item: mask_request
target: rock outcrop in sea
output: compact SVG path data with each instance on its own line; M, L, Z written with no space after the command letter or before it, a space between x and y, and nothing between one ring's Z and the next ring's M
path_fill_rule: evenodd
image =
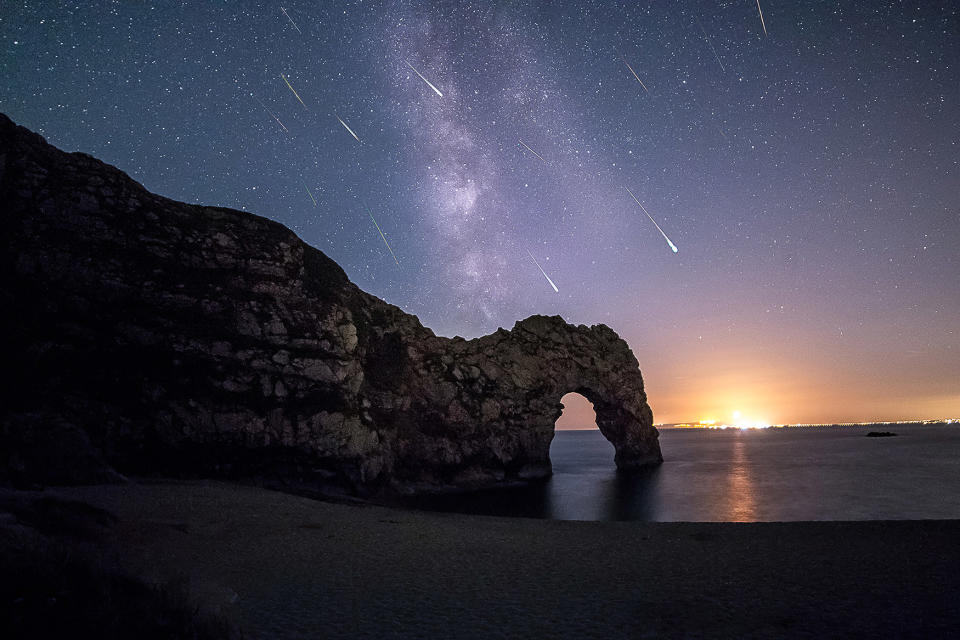
M638 363L627 344L606 326L572 326L558 317L534 316L476 340L438 337L408 313L358 289L334 261L280 224L245 212L176 202L151 193L117 169L81 153L64 153L0 114L0 261L5 385L0 396L0 482L18 485L104 481L127 475L171 474L196 476L282 478L308 487L338 487L357 492L474 489L542 478L551 474L549 450L564 393L578 391L594 403L599 429L615 446L617 467L627 470L662 461Z

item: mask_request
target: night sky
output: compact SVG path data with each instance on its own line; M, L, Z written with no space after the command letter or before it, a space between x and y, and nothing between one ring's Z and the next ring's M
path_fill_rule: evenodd
M960 20L956 2L809 2L761 0L757 2L306 2L3 2L0 6L0 110L63 149L84 151L120 168L154 192L182 201L243 209L278 220L337 261L358 286L418 316L440 335L479 336L535 313L558 314L573 323L607 323L627 340L640 362L657 423L730 418L735 410L748 420L781 423L951 417L960 415Z

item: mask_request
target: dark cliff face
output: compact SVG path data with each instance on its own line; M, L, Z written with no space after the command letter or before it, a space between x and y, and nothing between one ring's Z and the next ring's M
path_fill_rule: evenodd
M83 154L65 154L0 114L0 198L2 209L0 281L5 367L11 380L0 394L0 482L23 484L109 480L118 473L282 477L312 486L335 485L357 491L476 488L549 475L549 446L565 392L579 391L594 403L599 428L616 447L616 463L625 470L662 460L637 361L624 341L606 326L575 327L556 317L533 316L504 331L470 341L437 337L414 317L356 288L338 265L276 222L233 210L182 204L151 194L120 171Z

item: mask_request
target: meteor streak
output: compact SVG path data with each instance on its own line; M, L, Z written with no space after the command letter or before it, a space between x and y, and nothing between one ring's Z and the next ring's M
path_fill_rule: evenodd
M340 119L338 115L334 114L337 119L344 128L356 139L359 144L360 140L350 127L341 119Z
M636 197L626 186L625 188L631 196L663 236L674 253L678 253L678 248L674 244L667 236L662 229L647 211L645 208Z
M543 275L547 280L555 292L560 293L557 287L547 274L546 274L542 268L530 252L527 250L528 255L529 255Z
M392 249L386 239L383 233L375 219L374 219L372 215L368 210L368 215L374 223L379 233L390 253L393 257L397 265L400 266L398 261Z
M519 140L519 143L525 148L538 158L546 164L546 160L539 154L535 151L533 150L521 140Z
M702 25L697 17L698 16L694 16L697 23L705 38L705 39L713 52L717 60L719 65L721 66L721 70L725 72L725 69L710 39Z
M295 90L289 82L285 75L281 73L280 76L284 81L288 87L302 105L309 110L307 106L303 101Z
M304 181L304 186L313 203L315 207L318 206L317 202L314 197L308 186L307 186L305 182Z
M757 2L758 11L759 13L763 29L765 36L767 36L767 31L765 26L765 22L763 17L762 10L760 6L759 0L756 0Z
M438 96L443 97L443 94L428 80L413 67L409 62L410 61L405 60L406 65L412 69L429 87L435 91Z
M647 93L649 93L648 89L642 81L629 63L623 55L622 57L623 61L631 72Z
M289 130L283 124L276 115L271 112L262 101L258 97L254 96L255 98L261 105L264 109L281 127L285 132L289 133Z
M280 7L280 9L283 13L288 19L293 26L298 32L298 33L302 35L302 32L283 7Z

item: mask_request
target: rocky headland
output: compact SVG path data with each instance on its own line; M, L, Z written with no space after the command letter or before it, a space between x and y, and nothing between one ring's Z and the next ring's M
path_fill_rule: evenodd
M526 481L550 475L549 448L564 393L578 391L594 403L599 429L614 444L618 469L631 470L663 460L637 360L625 342L607 326L572 326L558 317L534 316L475 340L439 337L409 314L357 288L336 263L279 223L241 211L180 203L152 194L119 170L81 153L64 153L0 114L0 261L0 303L3 309L3 349L7 381L0 394L0 483L17 486L111 481L126 475L168 474L207 477L281 478L310 487L336 487L359 493L472 489Z

